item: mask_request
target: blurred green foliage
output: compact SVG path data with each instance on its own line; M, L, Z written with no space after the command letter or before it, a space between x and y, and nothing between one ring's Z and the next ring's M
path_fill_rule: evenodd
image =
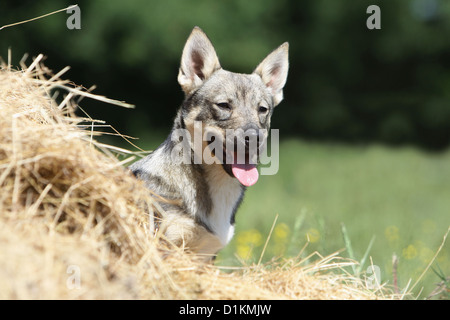
M450 150L435 155L409 147L393 148L376 145L355 147L332 143L310 143L295 139L287 139L280 144L280 162L278 174L271 176L261 176L259 182L248 189L236 217L236 232L231 242L219 254L215 264L230 265L252 264L259 261L268 237L268 243L262 262L267 262L276 257L300 257L305 258L315 251L325 256L346 248L340 255L365 264L357 265L358 270L364 272L372 263L380 268L381 281L392 288L397 276L399 292L417 281L435 255L450 225L450 165ZM434 269L443 271L441 278L430 269L412 292L414 297L425 298L436 288L436 284L450 275L450 247L448 240L432 265ZM394 253L398 259L398 269L394 271L392 259ZM276 224L271 235L270 230L277 216ZM341 223L345 224L345 235ZM346 241L351 242L351 250ZM363 259L367 251L368 257Z
M17 65L24 52L34 56L41 52L48 56L46 64L56 71L69 64L73 68L67 76L76 83L89 87L95 84L99 87L95 92L135 104L137 108L132 112L106 106L89 106L91 102L83 102L90 115L105 120L124 133L139 135L145 130L169 130L177 108L182 102L183 96L176 79L182 48L193 26L198 25L208 34L215 46L224 68L237 72L249 72L273 49L286 40L290 42L290 72L285 92L285 101L274 114L273 127L281 129L282 137L293 136L322 140L335 140L359 143L377 141L390 144L412 144L435 150L446 148L450 140L450 2L446 0L329 0L193 1L166 0L162 1L134 0L125 1L80 0L82 30L70 30L66 28L67 13L62 12L46 18L0 31L0 56L7 57L7 47L12 47L13 63ZM0 26L38 16L68 6L70 2L53 0L1 1L0 6ZM366 8L375 3L381 8L381 30L368 30Z
M67 14L63 12L35 21L0 30L0 55L5 59L11 46L13 65L17 65L25 52L35 57L41 52L48 57L46 64L56 72L69 64L72 68L64 77L86 87L97 85L96 93L135 104L137 109L131 111L85 99L80 104L94 118L104 120L125 134L141 137L140 146L149 149L156 147L170 130L176 110L182 102L183 94L176 80L183 45L196 24L208 34L216 48L223 67L232 71L249 73L272 50L285 41L290 42L290 71L283 102L275 111L272 122L274 128L279 128L281 139L291 136L320 141L341 141L354 144L373 142L395 145L414 145L430 150L442 150L450 145L450 0L289 0L229 1L133 0L126 1L78 0L81 11L81 30L66 29ZM436 155L426 155L410 148L395 150L372 146L367 149L285 140L281 146L280 171L276 176L262 177L260 182L249 190L239 213L236 236L218 259L227 263L235 255L258 259L275 214L281 215L267 251L267 259L274 255L296 255L308 238L310 248L328 254L343 247L340 222L345 222L357 256L362 256L373 236L377 238L370 253L376 263L382 267L383 280L392 281L391 253L400 255L400 285L405 286L409 277L415 279L439 244L448 225L449 151ZM71 2L52 0L0 1L0 26L34 17L69 6ZM381 8L381 30L368 30L366 8L374 3ZM447 248L438 260L448 276L449 254ZM424 279L429 292L436 278Z

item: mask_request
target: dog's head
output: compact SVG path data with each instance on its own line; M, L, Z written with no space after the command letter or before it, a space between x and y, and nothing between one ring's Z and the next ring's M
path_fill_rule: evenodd
M258 178L256 167L260 150L265 144L270 126L270 119L274 109L283 99L283 88L285 84L288 72L288 43L284 43L267 56L257 67L252 74L240 74L227 71L222 69L212 43L200 28L195 27L184 46L178 80L186 96L182 109L183 126L193 134L195 130L202 129L201 137L207 137L202 145L202 152L207 146L213 157L218 158L224 169L227 173L236 178L244 185L248 186L254 184ZM201 122L201 127L195 124ZM218 147L223 151L218 153Z

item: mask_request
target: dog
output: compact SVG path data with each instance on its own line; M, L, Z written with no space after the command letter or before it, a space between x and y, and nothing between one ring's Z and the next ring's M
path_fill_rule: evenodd
M183 50L178 77L178 81L185 94L185 98L176 116L172 130L167 139L153 152L129 167L137 178L143 180L146 186L156 195L155 199L164 210L165 239L194 253L210 256L215 255L233 238L236 212L242 201L246 188L254 184L258 179L257 165L260 151L264 148L270 126L270 121L274 108L283 100L283 90L288 74L288 42L284 43L267 56L257 67L252 74L240 74L224 70L221 66L212 43L199 27L195 27L188 38Z

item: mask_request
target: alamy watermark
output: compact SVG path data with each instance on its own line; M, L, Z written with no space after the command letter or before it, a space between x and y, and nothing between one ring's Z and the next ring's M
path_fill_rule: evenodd
M66 287L70 290L76 289L80 289L81 287L81 268L77 265L69 265L66 270L66 274L70 274L67 279L66 282Z
M369 289L378 289L381 285L381 274L380 267L376 265L370 265L366 270L366 274L368 275L365 280L366 286Z
M67 8L66 13L70 15L66 21L66 25L69 30L77 29L81 29L81 11L80 6L76 5Z
M381 29L381 8L377 5L371 5L366 8L366 13L371 15L366 19L366 25L369 30ZM70 15L66 21L66 25L69 30L75 30L73 29L81 30L81 10L78 5L74 5L66 8L66 13Z
M260 175L274 175L278 172L279 166L279 129L270 129L270 155L268 154L267 141L269 134L269 130L265 129L227 129L220 130L211 128L204 129L202 121L194 121L192 133L187 129L176 129L172 132L171 141L173 145L171 153L171 160L177 164L214 164L261 165L260 170Z
M371 5L367 8L366 13L368 14L372 14L367 18L366 25L369 30L380 29L381 29L381 10L379 6L375 5Z

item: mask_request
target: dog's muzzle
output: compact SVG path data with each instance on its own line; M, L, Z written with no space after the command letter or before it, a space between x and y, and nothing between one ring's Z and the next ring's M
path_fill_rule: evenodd
M228 139L232 139L233 148L230 148L230 140L228 140L227 146L224 151L224 161L222 164L225 171L231 176L236 178L245 186L250 186L256 183L259 177L257 166L260 151L264 145L265 139L264 131L254 126L245 128L247 130L240 130L232 137L226 137Z

